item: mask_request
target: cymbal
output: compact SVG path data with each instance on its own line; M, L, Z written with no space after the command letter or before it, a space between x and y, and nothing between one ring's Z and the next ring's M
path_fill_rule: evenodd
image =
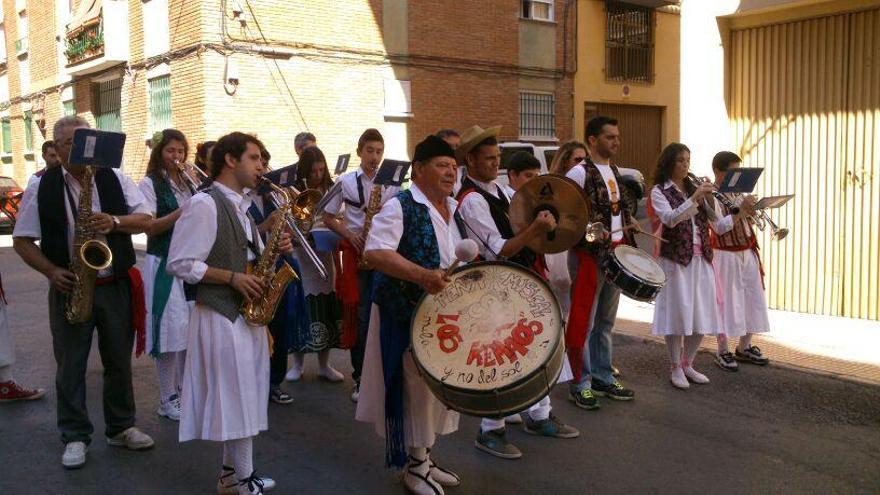
M530 239L526 245L534 251L546 254L558 253L569 249L583 239L590 212L590 206L580 186L570 179L560 175L549 174L539 176L526 182L514 195L511 200L509 214L512 230L517 233L529 226L540 212L546 210L551 212L557 220L557 228L553 231Z

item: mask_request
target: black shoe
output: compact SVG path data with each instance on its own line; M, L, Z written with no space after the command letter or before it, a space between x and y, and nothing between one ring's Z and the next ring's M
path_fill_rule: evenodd
M622 386L619 382L615 381L607 386L594 381L591 385L592 392L595 395L621 401L629 401L634 400L634 391L633 391Z
M578 392L574 391L570 391L569 398L578 407L587 410L596 410L600 408L600 404L590 389L584 389Z
M293 399L290 395L285 392L278 386L274 386L270 388L270 396L269 398L271 402L282 405L286 405L292 403Z
M741 352L738 347L735 350L735 360L741 361L763 366L769 364L769 359L763 356L759 347L753 345Z
M720 354L716 354L714 359L717 365L722 369L726 371L733 372L738 371L738 366L736 361L733 355L728 351L726 351Z

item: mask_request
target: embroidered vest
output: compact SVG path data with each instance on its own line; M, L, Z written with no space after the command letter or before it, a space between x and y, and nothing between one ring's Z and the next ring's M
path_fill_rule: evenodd
M513 231L509 218L509 210L510 206L506 196L496 184L498 196L497 198L479 186L472 180L466 176L462 183L458 198L459 204L467 194L475 192L479 194L485 199L489 206L490 213L498 231L502 238L506 239L510 239L514 237ZM507 259L529 269L534 269L539 255L527 247L524 247L519 253Z
M743 219L734 221L734 228L730 231L720 236L712 229L712 248L727 251L742 251L750 249L757 250L757 238L753 229L747 229L746 225L746 220ZM723 215L730 215L729 209L722 204L721 207Z
M40 180L37 197L41 231L41 251L55 265L67 268L70 262L68 229L74 227L68 223L65 204L69 202L65 186L62 167L58 166L46 171ZM113 170L108 168L96 168L94 178L98 194L92 201L99 201L102 212L115 216L128 215L128 208L119 179ZM129 268L135 264L135 254L130 234L119 232L111 232L106 236L113 258L112 263L113 273L119 277L125 277Z
M713 256L709 233L709 223L705 212L700 208L693 222L688 219L671 228L663 224L662 236L667 242L661 243L660 255L684 266L688 266L694 255L693 234L693 224L698 227L702 246L703 257L711 264ZM686 201L676 187L672 186L661 190L672 208L675 209Z
M153 173L148 176L153 184L154 190L156 197L156 218L161 218L170 214L177 210L179 206L168 179L159 173ZM167 258L170 243L174 228L173 225L170 229L160 234L148 237L147 242L147 253L156 256L163 258Z
M435 269L440 268L440 257L438 243L431 219L428 207L415 201L410 190L398 192L397 198L400 202L403 216L403 233L397 251L401 255L408 260L424 268ZM381 307L383 315L395 315L399 321L408 323L423 292L422 288L416 284L391 277L377 270L374 276L373 300Z
M612 211L612 203L606 183L600 171L591 160L586 159L582 166L585 171L585 180L581 185L591 203L591 214L590 223L601 222L607 231L611 231ZM623 226L628 225L630 220L630 212L634 210L633 201L629 194L629 190L621 186L622 182L618 167L614 165L609 165L612 171L619 190L619 205L621 213L621 219ZM580 241L575 247L586 251L596 257L604 256L611 249L612 243L611 238L588 244L585 240ZM623 232L622 244L636 246L634 235L631 230Z

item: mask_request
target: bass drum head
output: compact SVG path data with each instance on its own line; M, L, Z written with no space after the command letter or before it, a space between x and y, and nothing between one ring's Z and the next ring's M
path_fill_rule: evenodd
M666 281L666 276L661 266L655 262L653 258L645 252L637 248L624 245L614 249L614 255L620 265L629 273L644 281L657 286L663 286Z
M425 294L417 306L413 316L411 332L414 359L432 391L449 408L471 415L496 417L524 410L545 396L558 377L564 356L562 320L558 303L549 285L532 271L508 262L481 262L467 265L453 273L451 282L443 292L433 295Z

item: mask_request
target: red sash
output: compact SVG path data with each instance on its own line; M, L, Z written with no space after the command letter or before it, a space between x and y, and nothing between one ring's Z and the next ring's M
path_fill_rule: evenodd
M339 346L344 349L351 349L357 341L358 323L358 306L360 299L358 284L357 269L359 256L356 248L344 238L339 243L339 250L342 256L334 256L337 272L335 286L337 297L340 301L342 306L342 333Z
M595 257L582 250L572 250L578 259L578 267L576 276L572 283L571 302L566 332L566 349L573 374L575 384L581 380L581 372L583 368L583 352L592 322L593 308L598 282L599 269Z

